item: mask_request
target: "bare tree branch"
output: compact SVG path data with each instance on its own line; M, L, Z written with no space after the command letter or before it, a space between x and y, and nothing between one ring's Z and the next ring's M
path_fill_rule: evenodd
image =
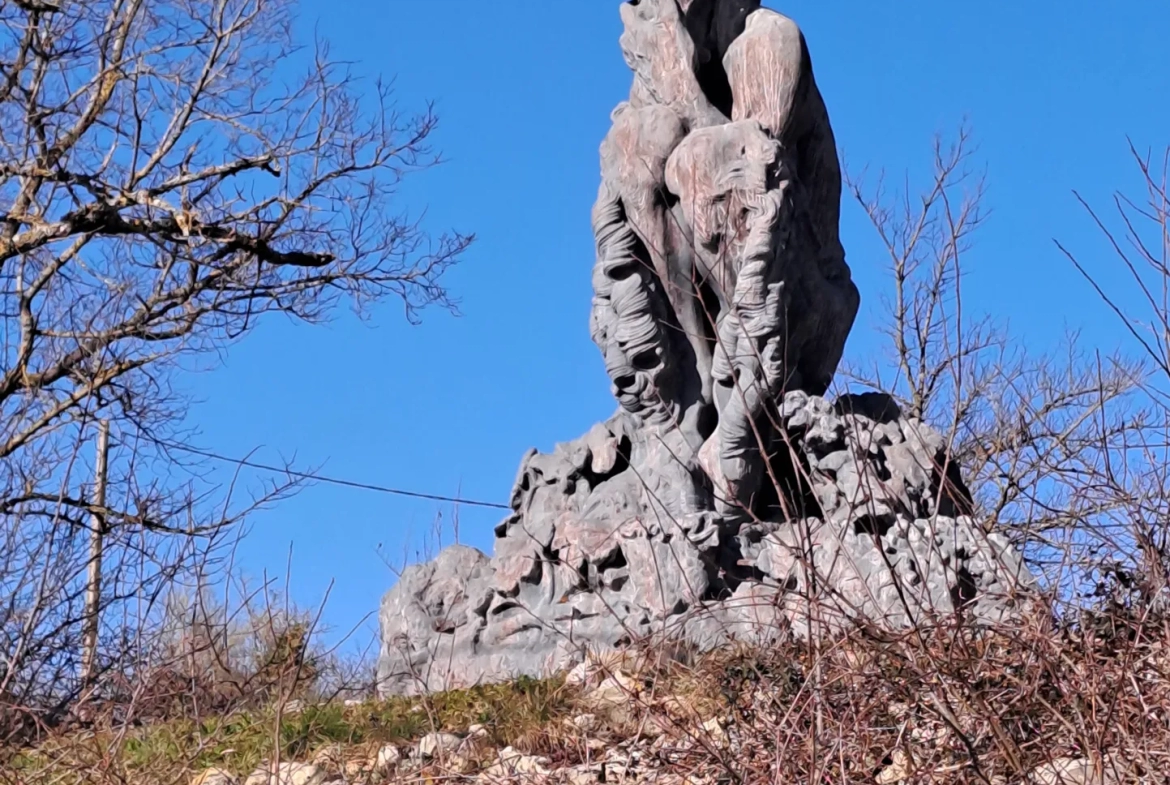
M26 0L0 5L0 475L0 697L0 704L53 707L74 698L85 516L98 512L111 526L107 607L134 602L209 555L244 512L282 497L301 481L291 475L263 489L239 510L222 508L208 485L164 445L184 442L186 401L174 378L192 356L214 360L270 313L312 323L326 318L346 299L358 310L393 297L412 321L427 306L456 307L442 280L472 239L455 231L433 235L398 203L403 179L440 162L429 144L438 120L429 106L414 115L401 113L384 83L361 84L320 44L306 50L292 39L293 0L101 0L61 3ZM89 496L85 447L99 418L114 425L107 503L96 506ZM107 665L126 652L113 643L101 656Z

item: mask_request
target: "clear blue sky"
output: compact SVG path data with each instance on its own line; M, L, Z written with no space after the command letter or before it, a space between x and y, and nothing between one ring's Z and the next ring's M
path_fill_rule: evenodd
M436 99L442 120L436 140L450 162L412 181L403 197L427 209L430 226L475 232L480 239L447 282L462 301L462 318L431 311L421 327L409 327L391 302L364 324L344 314L330 327L303 328L272 321L227 354L223 367L192 380L202 447L277 462L282 456L342 477L430 492L506 502L523 451L576 437L614 410L603 366L587 332L593 254L588 213L598 185L597 150L612 108L627 93L630 77L618 50L618 0L332 0L305 0L301 29L310 37L314 28L362 75L395 75L403 109ZM929 161L931 137L969 120L989 175L991 218L969 260L965 308L1002 317L1040 350L1070 327L1083 328L1086 342L1110 348L1122 340L1119 329L1051 244L1054 236L1091 256L1102 249L1070 195L1074 187L1102 205L1114 189L1134 184L1125 141L1157 149L1170 143L1170 4L1164 0L994 0L982 3L850 0L765 2L797 19L806 33L839 143L850 164L920 174ZM351 625L373 610L393 579L377 548L396 558L430 528L438 505L318 484L256 518L240 556L245 570L283 576L290 543L293 549L292 595L301 604L315 603L336 580L324 618L336 628ZM876 351L872 328L883 287L882 259L856 206L846 205L842 234L864 304L846 353L861 360ZM461 511L462 540L490 550L495 511Z

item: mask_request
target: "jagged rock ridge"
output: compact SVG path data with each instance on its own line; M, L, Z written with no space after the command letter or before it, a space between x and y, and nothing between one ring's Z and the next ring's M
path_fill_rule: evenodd
M706 649L736 638L762 641L781 634L808 635L862 618L896 628L958 611L977 621L996 621L1013 612L1014 594L1029 579L1017 555L999 534L985 534L972 519L970 498L936 431L903 413L883 394L824 400L860 303L838 235L841 181L835 143L803 36L793 21L750 0L642 0L622 4L622 49L635 77L628 100L617 106L601 150L602 182L592 216L597 245L591 327L620 407L613 417L551 453L525 455L511 496L512 513L497 528L494 558L460 545L406 571L383 601L380 688L386 694L432 690L558 670L578 660L586 648L620 647L655 635L671 635Z

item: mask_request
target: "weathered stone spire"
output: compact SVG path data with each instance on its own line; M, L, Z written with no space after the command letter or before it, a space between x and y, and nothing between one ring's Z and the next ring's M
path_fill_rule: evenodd
M620 408L611 419L546 456L532 450L524 459L511 497L512 514L498 525L494 558L459 545L407 571L383 600L380 676L383 693L415 692L555 671L579 659L585 647L618 647L652 635L672 635L704 648L736 638L762 641L783 634L807 634L808 603L816 602L829 629L860 617L894 627L958 609L978 619L997 619L1010 611L1010 596L1026 573L1004 539L985 535L970 518L971 502L936 433L879 395L824 400L860 303L838 234L842 181L834 139L804 38L795 22L750 0L638 0L621 4L622 50L634 76L629 98L613 111L611 129L601 145L601 184L592 217L596 241L590 333L601 351Z

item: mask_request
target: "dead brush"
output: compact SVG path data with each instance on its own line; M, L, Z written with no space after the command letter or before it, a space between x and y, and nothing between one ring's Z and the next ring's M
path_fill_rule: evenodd
M1170 744L1170 672L1164 619L1115 617L1111 639L1072 623L1053 632L1044 625L977 632L957 625L876 640L860 633L841 637L816 651L804 643L711 657L696 665L698 674L723 690L736 744L734 750L705 758L705 768L719 767L740 781L865 782L954 783L979 782L1022 782L1026 774L1057 757L1123 756L1136 772L1159 772Z

